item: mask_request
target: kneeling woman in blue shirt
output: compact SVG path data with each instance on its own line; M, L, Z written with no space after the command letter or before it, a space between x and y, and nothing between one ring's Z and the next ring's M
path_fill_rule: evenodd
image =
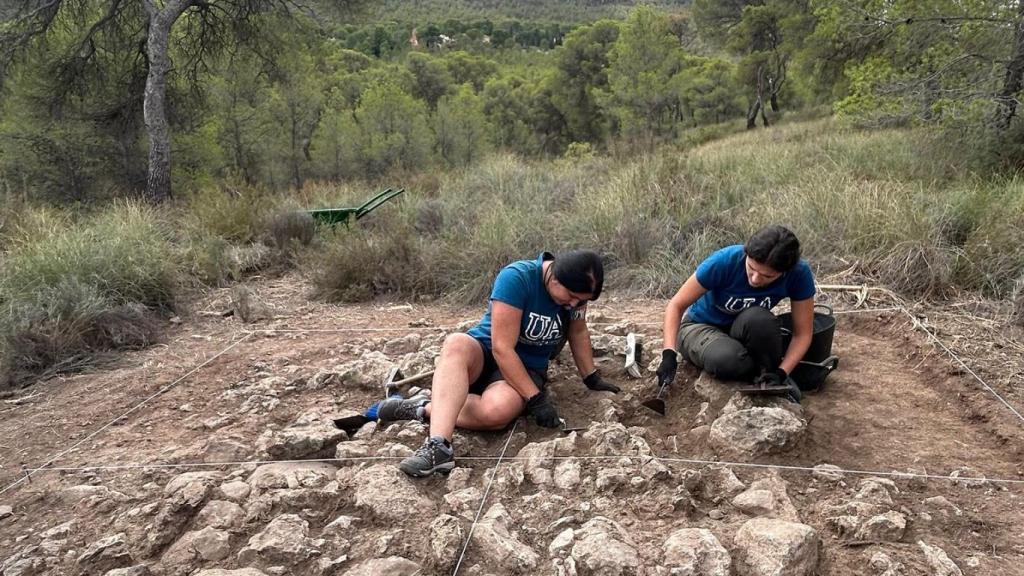
M722 248L703 261L666 306L663 330L663 358L658 369L659 385L673 380L677 369L677 350L688 360L712 375L725 380L750 381L771 386L788 385L790 400L800 402L800 389L789 376L808 350L812 339L815 285L813 275L806 261L800 259L800 244L794 233L782 226L774 225L759 230L744 244ZM784 298L790 298L793 318L793 334L788 348L784 351L782 332L776 317L770 310Z
M618 388L602 380L594 366L591 344L585 318L586 304L600 296L604 281L602 260L596 252L580 250L554 256L545 252L534 260L517 261L502 269L495 280L488 309L479 324L466 333L451 334L445 340L433 379L431 399L388 399L379 406L378 416L381 421L408 419L429 420L430 436L416 453L400 462L400 469L411 476L425 476L438 472L448 472L454 468L454 450L451 442L455 427L473 430L498 430L504 428L525 410L540 426L557 427L562 423L546 389L548 363L566 336L576 365L586 386L593 390L619 392Z

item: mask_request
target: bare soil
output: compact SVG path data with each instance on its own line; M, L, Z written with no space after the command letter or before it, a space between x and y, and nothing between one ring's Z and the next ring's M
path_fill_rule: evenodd
M932 574L916 544L919 540L942 547L968 575L1024 575L1024 422L915 327L902 311L840 314L834 347L842 362L823 390L806 396L803 409L810 420L804 441L793 450L755 463L806 468L825 463L869 473L911 472L946 477L959 469L964 476L982 475L994 481L974 488L942 478L898 479L898 506L909 518L906 536L897 543L865 544L846 541L825 523L825 505L848 502L861 475L849 473L842 484L818 482L805 470L781 469L802 520L817 529L824 542L819 573L839 576L868 574L871 555L882 550L904 564L906 575ZM0 402L0 490L19 480L22 465L36 468L102 428L101 432L49 464L58 468L136 464L185 464L203 461L202 444L211 434L202 421L236 411L220 394L257 373L300 379L355 358L350 344L370 347L415 331L438 343L448 328L479 316L482 310L429 303L382 303L340 306L307 302L299 280L253 280L255 294L274 311L274 318L250 324L205 313L229 308L228 291L211 292L182 323L169 325L164 344L125 355L116 367L39 383L25 392L23 402ZM614 519L654 548L679 527L707 527L730 549L732 536L748 516L720 505L699 501L697 511L685 514L655 509L627 496L619 500L586 492L539 496L526 484L518 491L495 491L487 505L500 500L524 529L523 540L544 557L552 537L544 528L570 511L583 518L599 513ZM80 518L81 540L89 543L108 535L107 524L119 510L67 507L57 496L64 487L93 482L130 495L141 494L146 483L162 484L185 469L130 468L87 471L40 472L0 496L0 505L13 506L14 515L0 521L0 563L21 545L21 539L73 518ZM718 460L706 442L690 432L702 401L690 384L697 374L690 368L670 392L668 415L659 418L638 405L655 391L652 377L633 380L623 374L620 356L600 359L601 370L625 391L611 398L626 426L638 426L654 450L676 474L702 464L672 460ZM1024 394L1015 375L1024 374L1020 334L1000 326L997 335L986 321L939 311L928 325L1018 411L1024 409ZM368 391L329 388L285 394L270 413L237 420L217 433L253 447L247 459L256 459L255 439L270 426L281 428L312 408L327 414L363 407L376 397ZM607 405L606 395L588 392L568 362L552 367L552 385L560 411L570 423L587 425ZM609 296L592 309L596 333L605 323L627 320L638 324L649 342L658 343L663 302ZM479 480L495 462L470 460L468 456L497 456L509 433L465 434L456 454ZM416 519L386 545L389 554L421 554L423 533L431 518ZM557 434L520 419L507 454L514 455L525 443L554 438ZM367 526L349 555L355 560L370 558L390 526ZM927 518L924 499L942 495L964 512L961 516ZM440 502L447 491L443 476L421 481L421 492ZM733 470L746 484L763 476L766 470L735 463ZM488 568L488 552L469 547L464 565ZM832 302L840 310L853 304L840 294ZM708 516L712 508L723 509L726 517L715 520ZM986 347L978 342L978 333L998 341ZM591 473L603 464L589 461L585 469ZM540 573L555 573L543 561ZM338 332L363 327L367 332Z

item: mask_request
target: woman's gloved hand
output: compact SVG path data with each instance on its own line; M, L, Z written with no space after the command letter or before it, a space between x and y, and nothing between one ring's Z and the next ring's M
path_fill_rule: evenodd
M621 392L620 388L614 384L603 380L599 373L596 369L595 371L583 379L584 386L593 391L607 391L617 394Z
M754 380L754 385L765 387L779 387L787 384L788 373L780 367L773 370L768 370L764 372Z
M556 428L560 426L561 422L556 409L554 405L548 396L546 390L542 390L527 400L526 407L526 412L533 417L538 425L549 428Z
M788 389L787 396L789 400L795 403L800 403L802 399L802 393L796 382L780 367L773 370L766 371L756 378L753 383L757 386L766 387L775 387L786 386Z
M658 386L669 385L674 381L678 368L677 352L672 349L665 349L662 353L662 360L656 372L658 379Z

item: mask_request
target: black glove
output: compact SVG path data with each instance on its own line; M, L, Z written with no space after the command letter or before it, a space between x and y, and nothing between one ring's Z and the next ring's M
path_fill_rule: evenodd
M772 387L783 386L788 387L787 397L794 403L800 403L802 399L802 393L796 382L781 368L776 369L765 372L755 379L754 383L758 386Z
M754 382L756 386L771 387L776 387L786 385L788 385L788 374L781 368L776 368L776 369L766 371L756 378Z
M550 400L545 390L542 390L527 400L526 407L527 413L533 416L538 425L549 428L556 428L560 426L561 422L554 404Z
M656 372L658 379L658 383L659 387L666 384L671 385L675 378L678 366L677 354L675 350L669 349L665 349L662 353L662 360Z
M607 391L617 394L621 391L619 387L611 383L604 381L597 370L595 371L583 379L584 386L593 391Z

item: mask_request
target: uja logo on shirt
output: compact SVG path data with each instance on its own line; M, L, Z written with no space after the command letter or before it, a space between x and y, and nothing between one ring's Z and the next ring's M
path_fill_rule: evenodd
M530 312L528 316L528 323L519 340L522 342L534 345L544 345L556 342L561 339L563 330L561 318L558 316L553 317Z
M767 296L758 301L758 298L750 297L741 298L739 297L729 297L724 304L719 306L722 311L730 313L737 313L755 305L768 309L772 308L771 298Z

